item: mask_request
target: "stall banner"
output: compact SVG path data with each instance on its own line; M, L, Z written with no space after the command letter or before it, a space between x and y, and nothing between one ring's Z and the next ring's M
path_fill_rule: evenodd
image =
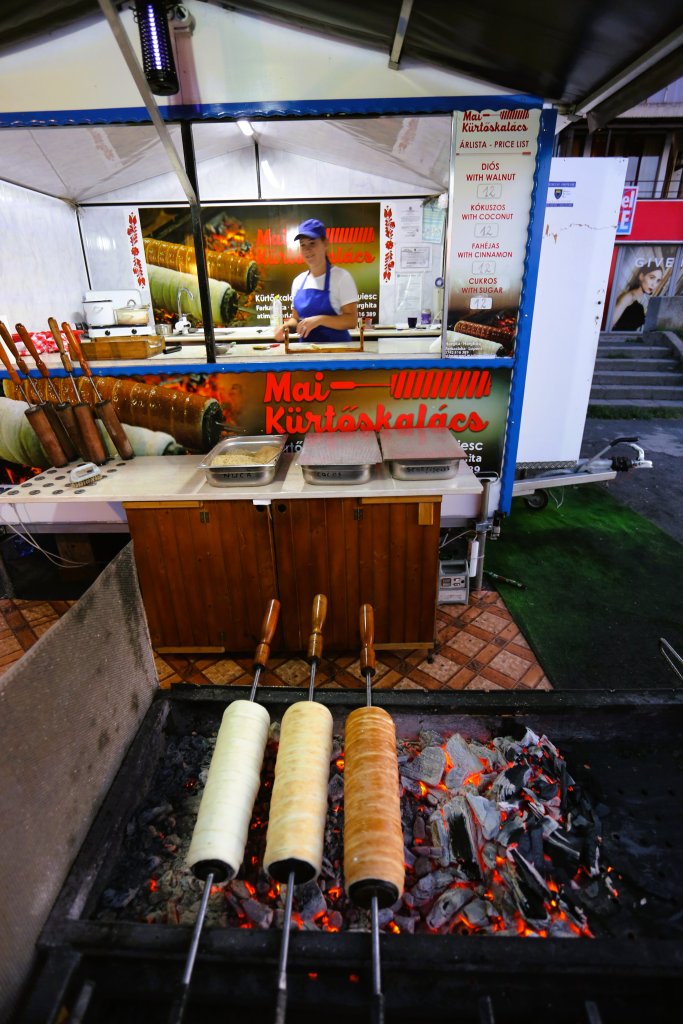
M111 402L125 428L136 456L206 453L226 435L288 435L287 450L298 451L308 433L409 428L449 428L467 453L468 461L475 473L500 475L512 370L508 368L403 366L363 370L353 366L330 369L288 369L286 365L260 370L211 371L205 364L192 373L98 376L98 392ZM0 397L0 481L15 484L49 465L24 414L25 407L20 389L9 380L4 380ZM52 379L61 400L70 401L70 382L66 376ZM81 388L86 402L96 398L88 381ZM35 382L43 397L48 397L46 380Z
M291 285L296 276L307 269L294 236L300 223L309 218L321 219L327 228L329 261L350 271L359 291L359 316L377 321L379 314L380 252L380 202L376 202L322 203L203 206L202 216L214 326L268 326L272 299L279 295L285 318L291 313ZM178 295L182 293L182 310L198 325L202 319L189 211L175 208L140 209L140 220L154 313L157 323L172 322L178 316Z
M509 356L513 354L523 280L540 123L540 110L520 108L500 110L468 110L456 114L452 156L453 178L450 218L448 285L448 330L444 340L444 356Z
M510 386L510 369L465 368L443 369L421 368L396 368L361 370L351 367L334 371L283 369L258 372L222 372L137 378L152 387L159 386L210 397L220 404L222 429L248 435L269 434L288 435L288 451L298 451L307 433L415 427L448 427L468 453L468 462L476 473L500 473ZM160 429L172 432L172 424L160 424Z

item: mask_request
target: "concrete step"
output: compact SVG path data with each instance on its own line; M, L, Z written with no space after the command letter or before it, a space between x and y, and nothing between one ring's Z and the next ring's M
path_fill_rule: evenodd
M590 394L590 401L601 401L605 399L617 400L621 402L639 404L644 400L660 403L670 401L683 403L683 386L651 385L593 384Z
M640 400L636 402L619 399L606 398L601 396L595 396L591 395L590 404L595 405L618 408L626 410L666 410L674 412L679 412L683 417L683 401L664 401L645 399Z
M633 388L649 388L653 386L683 386L683 372L672 372L668 373L641 371L637 370L632 372L624 369L613 369L599 370L594 373L593 380L593 385L627 385Z
M643 346L612 343L601 343L597 350L597 358L646 359L671 359L677 362L672 355L671 348L667 346Z
M595 363L595 373L602 373L617 372L636 373L683 374L683 363L670 358L639 358L603 357L599 355Z
M668 341L666 332L649 332L641 334L627 334L606 332L602 332L599 337L599 343L635 345L641 347L645 347L653 345L668 345Z

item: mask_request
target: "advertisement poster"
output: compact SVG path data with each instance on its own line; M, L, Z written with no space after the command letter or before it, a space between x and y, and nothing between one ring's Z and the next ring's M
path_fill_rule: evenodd
M136 456L208 452L220 439L234 432L246 435L288 435L288 451L296 453L307 433L415 427L448 427L468 454L468 461L476 473L500 473L510 386L510 369L467 368L437 369L433 368L302 370L284 368L275 370L144 375L129 378L98 376L98 389L103 399L109 399L128 433ZM0 399L0 418L4 417L0 440L0 460L15 464L15 471L6 481L17 482L16 466L47 467L22 408L21 395L12 381L3 381L6 398ZM61 397L68 402L70 382L65 378L53 378ZM86 402L94 397L90 384L83 381L82 390ZM37 381L37 388L46 390L46 381Z
M414 427L448 427L468 453L468 461L475 472L500 472L511 374L507 369L413 369L359 370L352 368L336 371L283 369L278 371L209 374L178 377L144 378L146 384L196 393L212 399L221 407L213 428L215 437L224 429L249 435L264 434L288 435L288 451L297 451L307 433Z
M626 245L620 249L620 259L613 286L614 303L611 312L608 329L612 331L642 331L649 302L654 297L668 293L675 266L678 247L674 245L648 245Z
M453 156L454 184L450 220L448 319L444 356L509 356L513 354L523 277L541 111L525 109L501 110L465 111L457 114Z
M359 292L359 316L379 318L380 241L380 203L360 203L203 206L202 213L213 321L215 327L238 326L247 327L268 325L272 298L281 297L285 317L291 314L291 281L306 268L294 238L298 225L308 218L320 219L327 226L329 261L346 269L353 275ZM177 319L179 306L195 327L202 324L190 215L184 208L140 209L140 223L155 323L171 323Z

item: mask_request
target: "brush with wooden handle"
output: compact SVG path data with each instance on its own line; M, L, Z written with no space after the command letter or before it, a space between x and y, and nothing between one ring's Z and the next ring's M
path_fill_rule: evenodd
M67 401L62 401L50 377L49 370L42 360L32 339L26 328L21 324L16 324L15 329L32 357L41 375L46 382L48 390L52 395L53 401L52 406L69 438L75 447L79 456L85 461L90 461L72 406Z
M98 390L90 367L82 351L80 344L68 323L63 321L62 329L67 339L70 352L73 358L77 359L83 372L89 380L97 399L94 408L97 414L102 421L120 457L125 460L133 458L134 454L133 448L110 400L103 399Z
M67 464L68 460L50 423L44 410L39 406L32 404L15 368L12 364L4 346L0 343L0 358L5 366L11 380L22 394L27 405L25 415L36 435L48 459L53 466L60 468ZM4 338L5 325L0 322L0 331Z
M87 456L87 460L98 465L104 464L109 458L97 425L94 411L90 404L83 401L73 375L73 365L70 359L56 320L51 316L48 320L48 325L59 350L63 367L68 375L77 401L72 407L80 430Z
M0 334L7 347L14 357L16 366L26 379L27 384L31 387L35 396L35 405L43 411L58 441L60 448L68 462L76 459L79 454L61 421L54 407L44 399L30 374L28 366L20 354L14 341L7 327L0 321Z

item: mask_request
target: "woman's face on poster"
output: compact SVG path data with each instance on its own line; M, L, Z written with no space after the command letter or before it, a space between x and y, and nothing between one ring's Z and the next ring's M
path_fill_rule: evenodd
M644 269L640 272L639 277L640 286L643 292L647 295L652 295L662 280L663 273L660 268L654 268L648 271Z

